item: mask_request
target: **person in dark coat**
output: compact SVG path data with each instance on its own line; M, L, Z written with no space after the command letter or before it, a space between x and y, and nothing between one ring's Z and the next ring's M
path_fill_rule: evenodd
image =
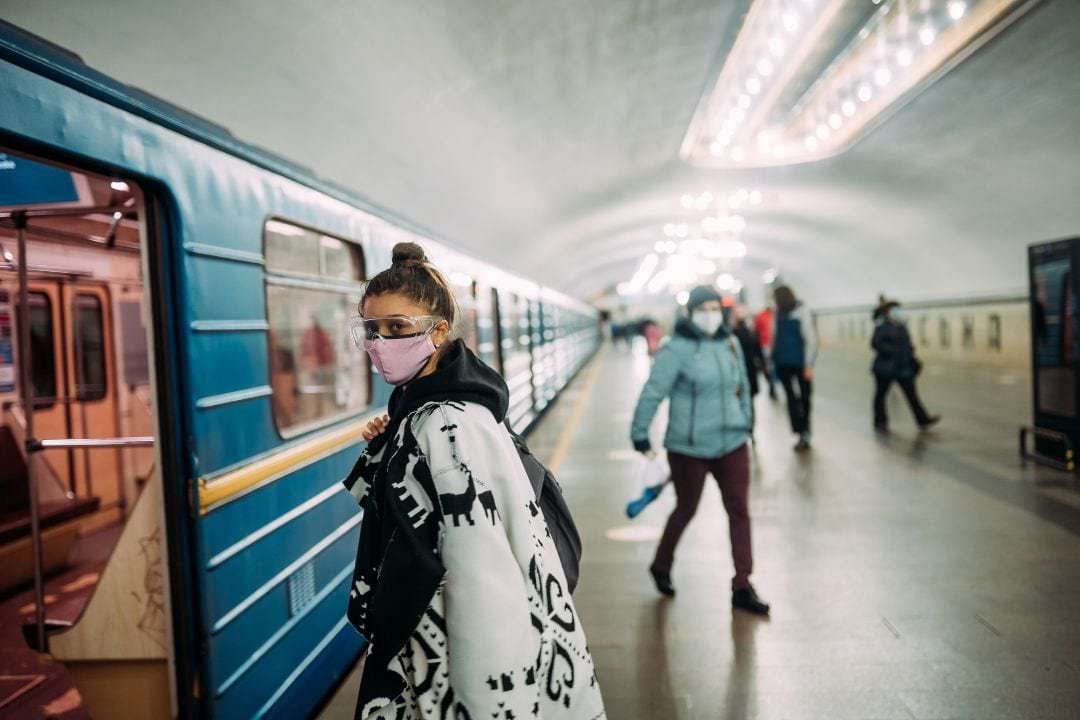
M734 312L734 321L732 333L738 340L746 366L751 400L751 435L753 431L753 426L756 413L753 412L752 400L759 392L760 388L758 374L763 372L768 379L768 371L763 351L756 332L747 321L745 315L745 309L741 306L737 306Z
M940 416L928 414L920 399L916 387L916 378L921 369L921 364L916 358L908 330L902 319L899 302L881 296L878 307L872 312L876 325L870 345L876 353L872 368L876 384L874 403L874 427L880 432L888 432L888 419L886 409L886 397L894 381L900 385L919 427L925 429L939 422Z

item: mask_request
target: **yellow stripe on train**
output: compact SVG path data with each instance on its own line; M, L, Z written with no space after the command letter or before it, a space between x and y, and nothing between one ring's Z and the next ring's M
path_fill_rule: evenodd
M198 482L198 500L200 514L205 515L220 506L256 489L276 481L300 469L362 440L362 431L370 421L381 415L385 411L379 411L344 426L316 436L219 476L211 478L200 478Z

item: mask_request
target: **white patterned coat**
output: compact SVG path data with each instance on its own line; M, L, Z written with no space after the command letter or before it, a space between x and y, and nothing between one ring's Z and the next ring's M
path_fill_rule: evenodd
M415 528L437 527L437 554L445 573L403 648L387 661L385 671L402 679L395 697L365 697L363 685L356 717L366 720L418 720L431 718L461 720L596 720L606 715L581 623L570 595L559 558L510 435L485 407L464 401L426 404L401 423L393 438L365 462L372 467L395 458L405 472L385 476L391 501ZM361 576L354 584L349 615L362 631L371 625L372 597L380 583ZM350 490L364 506L374 473L362 473ZM399 540L393 530L387 546Z

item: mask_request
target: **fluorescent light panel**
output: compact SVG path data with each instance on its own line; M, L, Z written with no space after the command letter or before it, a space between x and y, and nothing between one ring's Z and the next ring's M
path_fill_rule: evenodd
M690 163L715 167L744 167L778 165L813 161L842 152L923 87L960 62L1002 28L1040 0L882 0L850 41L815 78L806 79L807 65L830 37L847 29L843 24L867 4L867 0L754 0L711 94L704 99L683 143L682 158Z

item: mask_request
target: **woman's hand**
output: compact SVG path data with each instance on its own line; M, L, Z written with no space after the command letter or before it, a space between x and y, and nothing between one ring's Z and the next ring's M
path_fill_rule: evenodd
M364 440L369 442L386 431L389 420L388 415L383 415L369 422L362 432L362 436Z
M803 376L806 381L812 381L814 376L814 372L813 368L808 366L804 368L803 372Z

